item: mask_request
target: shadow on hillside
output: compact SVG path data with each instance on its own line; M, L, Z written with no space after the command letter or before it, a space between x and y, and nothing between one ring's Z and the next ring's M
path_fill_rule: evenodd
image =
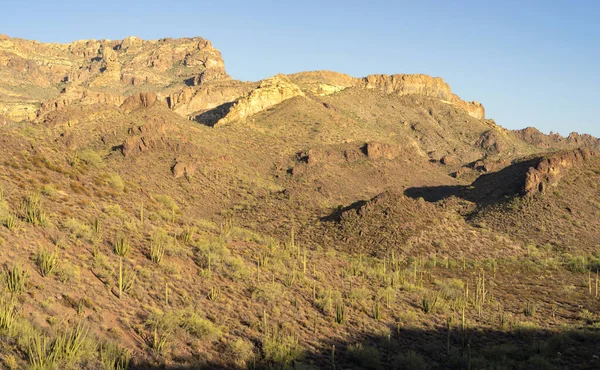
M202 113L194 117L194 121L195 121L204 125L212 127L222 118L226 116L229 112L231 108L234 104L234 102L227 102L217 107Z
M495 204L503 201L510 197L522 195L527 172L535 163L539 159L534 159L525 161L514 163L498 171L479 176L471 185L467 186L454 185L448 186L418 187L407 188L404 193L407 196L413 198L422 198L429 202L436 202L453 196L473 202L480 206Z
M600 369L600 346L600 331L575 330L559 333L550 332L538 329L533 325L524 322L515 327L513 331L493 330L460 329L458 325L431 330L405 327L398 328L392 323L389 328L389 335L378 335L365 333L353 335L348 342L333 341L321 343L320 350L304 352L299 360L290 364L289 369L462 369ZM192 359L179 359L181 363L190 364L178 366L160 366L149 364L140 364L130 368L134 369L163 369L180 370L203 369L235 369L239 367L208 362L200 363ZM284 367L274 363L255 362L248 368L265 369L279 369Z
M320 221L331 222L337 222L341 220L342 215L348 211L353 210L357 211L364 206L368 202L363 200L359 200L345 207L340 206L334 210L331 214L320 218Z

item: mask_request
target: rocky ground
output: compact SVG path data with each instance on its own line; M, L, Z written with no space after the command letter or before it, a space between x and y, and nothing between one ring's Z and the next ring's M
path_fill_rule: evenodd
M506 130L487 117L481 103L462 101L441 78L422 75L372 75L360 79L328 70L276 76L257 82L239 82L228 77L219 51L203 38L148 40L135 39L78 41L63 46L0 36L0 262L2 266L0 313L0 360L3 368L63 369L187 368L490 369L592 369L600 367L596 345L600 326L597 271L600 267L600 164L598 139L586 134L546 135L533 128Z

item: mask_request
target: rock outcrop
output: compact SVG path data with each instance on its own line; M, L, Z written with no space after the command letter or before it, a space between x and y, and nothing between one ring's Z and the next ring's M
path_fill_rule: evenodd
M129 97L122 103L120 107L126 112L130 112L137 109L144 108L150 108L155 105L158 101L157 94L150 92L144 92L146 93L141 93L133 95Z
M481 104L475 101L471 102L465 102L456 95L452 93L450 87L442 78L419 74L410 75L402 74L394 75L370 75L358 81L356 85L362 87L369 89L376 89L388 94L409 95L420 95L438 99L445 103L454 105L464 110L471 116L478 119L483 119L485 116L485 109Z
M284 75L276 75L276 76L263 80L260 85L246 96L235 102L225 117L219 120L216 125L226 124L235 121L239 121L291 98L298 96L304 96L304 94L298 86L292 83L288 77Z
M389 160L395 159L399 155L400 151L399 146L386 143L374 142L370 142L365 145L365 151L368 158L372 160L386 159Z
M569 151L559 152L540 158L535 165L529 168L526 174L523 189L524 195L531 195L543 192L550 186L554 185L564 176L568 169L578 165L596 155L597 153L585 148Z
M400 74L392 75L376 74L361 78L355 78L341 73L326 71L315 71L295 74L290 76L292 80L304 89L316 95L327 95L338 92L350 87L370 89L375 89L387 94L408 95L420 95L436 99L448 104L456 106L464 110L471 116L478 119L485 119L485 109L481 104L475 101L471 102L464 101L451 92L450 86L441 78L420 74Z
M578 147L581 146L600 146L600 139L594 137L590 135L586 134L571 133L566 138L556 133L551 133L547 135L532 127L526 127L528 128L513 131L518 138L530 144L540 148L548 148L564 146Z
M88 90L83 97L100 102L104 99L107 103L119 105L123 99L112 97L129 95L148 90L167 95L190 84L199 85L214 81L231 79L226 73L220 52L207 40L200 38L165 39L148 41L135 37L129 37L123 40L92 40L78 41L66 44L43 43L4 36L0 38L0 113L14 121L28 120L82 99L83 91ZM67 84L67 95L60 94Z

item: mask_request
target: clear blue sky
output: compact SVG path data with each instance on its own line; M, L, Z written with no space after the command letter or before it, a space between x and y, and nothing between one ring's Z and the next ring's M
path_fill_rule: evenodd
M210 39L223 54L228 71L235 79L258 80L275 74L322 69L344 72L357 77L375 73L422 73L443 77L464 100L478 100L486 106L488 116L506 128L537 127L545 132L553 131L567 134L572 131L587 132L600 137L600 1L590 0L555 1L513 0L485 1L401 1L355 0L203 1L65 1L59 2L1 0L0 32L15 37L60 42L91 38L119 39L131 35L149 39L168 37L200 36Z

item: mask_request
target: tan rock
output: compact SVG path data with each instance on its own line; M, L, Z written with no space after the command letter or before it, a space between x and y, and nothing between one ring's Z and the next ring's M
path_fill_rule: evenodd
M385 143L375 142L370 142L366 144L366 153L368 158L374 160L382 159L386 159L390 160L394 159L398 156L400 152L400 148L396 145L389 144Z
M576 150L554 153L540 159L535 166L529 168L527 172L523 188L523 192L527 195L531 195L543 192L549 187L557 183L566 173L569 169L578 165L584 161L588 160L596 155L596 153L586 148L576 149Z
M276 76L263 80L260 85L246 96L240 99L232 106L227 115L218 121L216 125L221 125L246 119L248 117L291 98L298 96L304 96L304 94L298 86L292 83L288 77L284 75L276 75Z

